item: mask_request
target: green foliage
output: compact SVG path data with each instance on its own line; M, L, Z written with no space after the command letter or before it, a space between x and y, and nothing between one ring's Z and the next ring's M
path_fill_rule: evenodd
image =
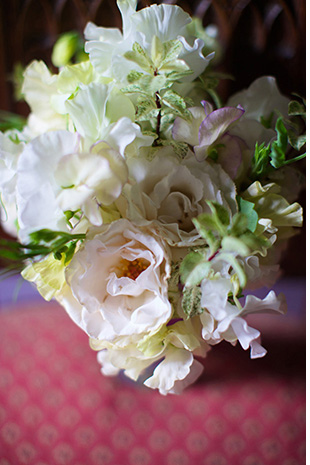
M187 287L191 287L199 285L202 280L208 277L209 274L214 272L213 265L220 260L230 264L234 272L238 278L239 286L244 287L246 283L246 276L241 262L237 257L245 257L252 254L259 253L264 255L267 249L271 244L265 237L254 235L258 219L258 216L254 209L254 204L239 198L240 211L231 217L225 208L215 202L207 202L212 213L203 213L193 220L196 228L200 235L206 241L206 247L194 250L187 255L183 260L180 269L181 281Z
M173 40L165 42L161 42L159 38L155 36L152 42L152 46L150 56L139 43L134 43L132 50L124 54L125 58L137 64L143 71L132 70L127 77L128 85L121 90L127 94L132 94L136 107L136 120L140 122L147 122L150 124L149 131L153 131L157 134L156 146L161 142L160 133L165 131L172 123L177 115L187 120L191 119L191 114L187 109L188 101L179 94L171 89L174 83L178 81L192 72L184 61L177 59L183 47L179 40Z
M186 107L186 103L183 97L182 97L176 92L172 90L167 90L161 99L161 102L168 107L169 107L172 112L175 116L180 116L184 119L188 121L190 120L192 116L190 112L188 111Z
M237 199L239 210L242 213L246 216L247 223L247 227L250 231L255 232L257 226L258 220L258 215L254 208L255 204L246 200L239 196L237 196Z
M3 131L12 130L22 131L26 123L26 118L20 116L12 113L0 110L0 131L5 132ZM15 140L12 141L15 142Z
M193 251L186 255L181 264L180 269L180 274L182 283L186 285L186 287L191 287L199 285L202 280L207 276L211 268L211 262L207 260L205 251Z
M200 287L196 286L192 286L194 287L185 287L183 290L182 304L182 308L187 318L190 318L195 316L198 315L204 311L201 307L201 291Z
M270 117L266 117L266 118L263 116L260 117L260 121L263 126L268 129L272 127L272 122L274 114L272 111L269 116Z
M60 231L54 231L47 229L42 229L29 234L30 243L22 244L14 240L0 239L0 257L10 261L15 262L16 268L23 269L25 265L25 261L29 259L41 258L53 253L55 258L61 260L63 255L65 256L65 264L69 263L75 251L78 242L83 240L85 238L85 234L72 234Z
M288 115L291 116L300 116L304 118L306 117L306 106L305 101L306 100L302 99L302 103L295 100L290 101L288 107Z
M287 151L289 143L295 150L300 150L305 143L305 135L297 135L293 129L287 129L284 123L284 119L280 116L277 120L275 128L278 138L266 146L263 144L259 145L256 143L254 155L252 161L252 168L250 176L252 181L266 177L273 171L287 165L300 160L305 157L305 154L300 155L293 158L287 158Z

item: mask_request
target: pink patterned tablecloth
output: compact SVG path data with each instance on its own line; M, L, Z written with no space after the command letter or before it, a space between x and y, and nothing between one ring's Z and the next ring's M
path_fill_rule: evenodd
M284 338L280 323L267 332L263 342L269 353L264 359L250 360L249 353L224 343L215 347L207 358L205 373L195 385L187 389L183 395L166 397L122 377L110 378L101 376L95 353L89 349L87 337L71 321L62 309L56 305L37 302L24 304L22 308L10 308L0 313L0 465L240 465L305 465L305 405L304 340L300 325L291 325Z

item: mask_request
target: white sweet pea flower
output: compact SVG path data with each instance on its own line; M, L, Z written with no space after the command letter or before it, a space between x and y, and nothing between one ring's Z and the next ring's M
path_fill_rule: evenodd
M103 223L103 212L101 205L107 206L118 198L127 179L127 167L123 157L106 144L102 143L100 147L95 147L88 153L80 152L79 146L80 140L79 135L64 131L43 134L27 144L18 161L17 199L20 236L23 241L33 231L45 228L56 230L67 230L67 224L64 212L68 210L73 211L81 211L92 224L99 225Z
M184 389L196 381L203 371L203 365L194 358L192 353L188 351L180 349L175 349L171 348L167 353L164 360L155 368L153 375L144 382L145 385L153 389L158 389L161 395L174 394L181 394Z
M155 157L150 161L141 157L128 160L130 176L133 180L132 185L126 187L124 193L128 200L128 205L126 213L127 217L140 224L148 224L152 222L156 228L160 230L160 234L172 245L179 245L183 246L193 244L199 240L199 236L192 222L192 218L197 217L200 213L209 212L209 207L204 200L210 200L218 202L234 214L237 210L235 195L235 187L232 181L219 165L205 162L201 163L197 162L192 154L182 161L174 154L171 148L167 147L157 151Z
M85 241L83 246L74 256L66 270L66 279L71 289L58 298L69 314L78 325L92 337L107 341L114 342L121 338L127 339L136 337L149 332L157 331L171 316L172 311L167 292L167 281L170 271L168 251L160 240L150 233L152 231L140 229L126 219L121 219L101 228L99 232L93 231L94 237Z
M201 291L202 293L201 302L204 312L200 314L200 318L202 325L202 336L209 344L213 345L225 340L234 344L238 341L245 350L251 347L251 358L263 357L267 352L259 343L260 335L259 331L249 326L244 318L247 314L260 312L271 313L285 313L286 309L285 297L281 294L277 297L273 291L270 291L268 295L262 300L252 295L247 296L243 307L231 304L228 300L228 295L234 292L233 284L232 280L227 277L220 277L212 279L204 280L201 285Z
M276 135L274 129L275 123L279 113L287 117L289 99L283 96L279 91L274 77L269 76L265 76L257 79L251 84L249 88L237 93L228 99L227 105L232 106L241 105L244 110L244 115L240 120L233 128L231 132L235 135L243 138L250 149L254 149L256 142L259 144L264 143L266 146ZM265 127L267 122L269 128Z
M25 146L24 142L15 142L6 134L0 132L0 189L2 200L13 201L15 200L15 193L17 177L17 168L18 160Z
M1 224L4 230L15 237L17 233L16 228L17 215L16 206L16 194L17 168L18 160L24 148L25 144L22 142L14 142L11 139L9 134L0 133L0 202Z
M66 117L53 108L52 101L54 96L58 94L57 80L58 76L51 73L43 61L33 61L26 69L24 73L24 79L22 88L22 92L26 101L30 107L31 112L28 118L27 125L24 129L25 136L29 139L33 138L48 131L52 131L66 129L68 123Z
M78 94L65 102L65 107L74 124L77 131L83 138L83 146L84 150L88 150L95 141L104 140L115 150L125 157L125 151L137 150L142 145L147 146L153 144L153 137L143 135L139 126L133 122L135 117L135 111L134 106L128 97L115 88L113 84L105 84L94 82L88 85L81 85ZM126 150L129 145L131 147Z
M197 379L203 370L203 366L193 357L196 355L204 358L210 347L200 338L200 325L197 320L179 321L163 327L155 333L145 336L136 344L122 345L119 341L115 344L110 344L104 341L91 339L90 343L93 350L98 350L98 361L102 365L101 372L109 376L115 376L121 369L131 379L136 380L141 376L145 379L144 384L152 389L159 389L160 394L179 394ZM158 363L152 375L146 378L151 367Z
M280 194L281 190L280 186L274 183L269 183L263 186L259 181L255 181L246 189L243 198L255 204L255 209L259 217L258 228L270 234L275 235L274 239L279 238L286 239L295 234L295 230L293 228L302 226L303 218L303 208L296 202L291 204Z
M193 74L187 79L192 80L204 71L214 54L212 53L204 57L202 51L205 44L203 40L194 38L187 30L187 26L192 22L192 18L178 6L162 4L149 7L135 12L137 1L125 0L119 0L117 3L122 15L123 25L123 33L114 28L97 27L92 23L88 23L84 31L86 40L85 50L90 56L90 60L97 71L103 75L114 77L120 82L125 80L131 70L140 70L139 66L124 58L124 53L132 49L132 45L137 41L150 55L154 37L156 37L162 42L178 39L182 43L183 48L178 58L182 60L193 70Z

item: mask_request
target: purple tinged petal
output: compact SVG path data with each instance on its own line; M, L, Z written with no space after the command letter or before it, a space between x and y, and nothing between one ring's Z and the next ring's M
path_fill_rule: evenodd
M221 138L221 143L223 143L224 147L218 149L218 162L231 178L234 180L237 176L239 168L242 162L242 150L245 146L243 140L236 136L233 136L227 133Z
M212 106L208 101L202 100L201 103L204 108L206 116L207 116L213 111L213 107Z
M201 124L199 130L199 146L209 146L214 143L217 139L225 133L230 125L237 120L240 119L244 112L244 110L240 107L225 107L214 111L207 115L203 122Z

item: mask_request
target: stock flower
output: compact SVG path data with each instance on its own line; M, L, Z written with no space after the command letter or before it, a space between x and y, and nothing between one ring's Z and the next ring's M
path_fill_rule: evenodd
M70 288L59 299L75 322L92 337L112 342L120 338L133 338L146 333L158 330L171 316L171 306L168 299L167 288L167 281L170 272L169 253L161 240L153 235L151 230L141 229L125 219L121 219L101 228L99 233L95 228L93 238L86 240L83 246L74 256L66 271L66 279Z

